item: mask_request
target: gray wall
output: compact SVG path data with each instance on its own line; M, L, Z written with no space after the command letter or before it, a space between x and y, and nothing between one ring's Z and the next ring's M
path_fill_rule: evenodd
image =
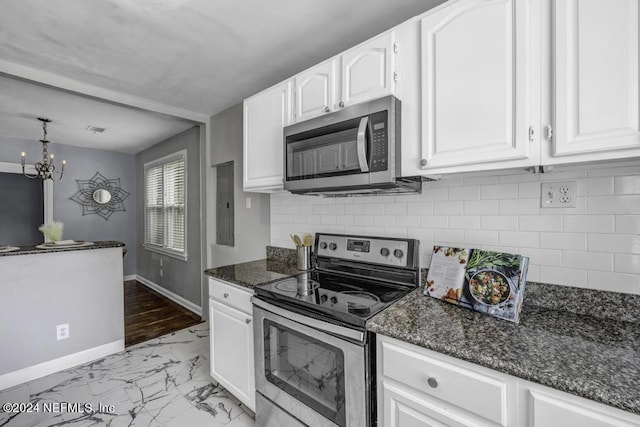
M52 143L48 150L55 154L56 164L66 158L67 162L63 180L54 182L53 219L64 223L64 238L93 241L112 240L125 242L128 252L124 259L124 275L136 274L136 194L135 155ZM120 178L120 186L130 194L124 202L125 211L114 212L108 221L95 214L83 216L80 205L69 199L78 189L76 179L85 180L92 178L97 171L109 179ZM41 144L35 140L0 138L0 162L20 163L20 151L25 151L27 155L27 163L34 163L41 159Z
M266 258L266 247L269 243L270 229L270 199L268 194L252 193L246 193L242 190L243 186L243 111L242 104L238 104L212 117L211 122L211 139L209 147L210 164L214 166L207 169L207 238L210 250L207 267L215 267ZM234 160L235 246L217 245L215 237L216 223L215 213L216 193L216 165L225 163ZM251 208L247 208L247 198L251 199Z
M200 164L200 128L196 126L157 144L152 147L137 154L135 158L136 168L136 188L139 195L136 202L138 211L137 226L139 232L137 236L137 274L201 307L201 290L202 270L201 259ZM187 261L182 260L148 250L143 247L144 239L144 164L174 153L183 149L187 149ZM160 276L160 263L162 259L163 277Z

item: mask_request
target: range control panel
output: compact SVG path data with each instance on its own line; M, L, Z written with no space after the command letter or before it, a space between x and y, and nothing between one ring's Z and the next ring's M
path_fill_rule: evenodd
M316 255L320 257L329 257L394 266L406 267L408 263L410 240L377 238L371 237L351 236L327 234L318 234L316 242Z

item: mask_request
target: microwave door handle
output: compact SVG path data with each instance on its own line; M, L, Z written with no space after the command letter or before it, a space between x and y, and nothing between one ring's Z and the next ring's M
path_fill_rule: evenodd
M357 153L359 165L362 172L369 172L369 167L367 162L366 153L366 136L368 125L369 116L361 118L357 134Z

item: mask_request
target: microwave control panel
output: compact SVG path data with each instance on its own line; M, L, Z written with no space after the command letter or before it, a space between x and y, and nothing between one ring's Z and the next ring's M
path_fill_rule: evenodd
M370 169L371 172L384 171L388 169L388 160L389 156L388 149L388 141L389 137L388 132L388 111L382 111L370 115L371 136Z

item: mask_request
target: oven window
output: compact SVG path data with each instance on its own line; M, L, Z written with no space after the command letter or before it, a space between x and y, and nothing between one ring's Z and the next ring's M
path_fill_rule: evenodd
M344 357L342 350L292 329L265 319L264 324L264 340L265 376L268 381L318 412L340 426L345 426L345 422Z

